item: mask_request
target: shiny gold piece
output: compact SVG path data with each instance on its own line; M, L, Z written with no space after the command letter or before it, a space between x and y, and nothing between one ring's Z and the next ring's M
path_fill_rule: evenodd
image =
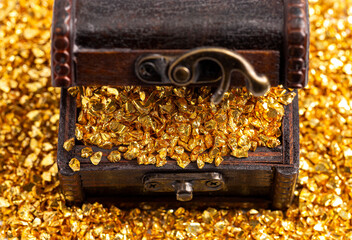
M63 147L67 152L68 150L68 152L72 150L75 144L75 139L73 138L69 138L71 139L66 140L63 145Z
M50 58L50 28L52 16L51 7L54 1L22 1L9 0L0 2L0 51L1 55L0 62L0 203L0 239L198 239L351 239L352 187L350 151L352 143L352 131L351 94L348 86L352 86L351 47L352 1L310 1L311 36L309 77L310 85L300 92L300 143L301 151L299 185L295 193L296 199L286 212L260 209L209 208L203 211L185 208L168 208L162 205L155 208L145 204L133 209L120 209L114 206L108 208L98 203L87 203L80 206L66 207L64 198L60 191L56 164L52 164L56 154L60 90L50 87L50 69L46 64ZM237 99L229 106L241 106L235 112L229 133L236 133L243 108L250 99L247 95L239 97L238 90L225 97ZM178 108L173 102L157 103L151 98L147 107L151 110L158 105L171 105L170 112L156 111L155 118L160 118L157 122L162 127L164 115L171 117ZM256 130L262 129L264 135L275 136L273 128L266 128L266 118L254 115L255 121L241 122ZM204 103L195 115L203 118L209 116L207 98L210 93L205 93L197 97L198 103ZM126 99L127 94L112 87L104 92L116 99ZM183 87L159 92L167 95L171 93L178 97L190 96ZM82 119L91 126L95 118L87 112L82 113ZM272 96L268 93L267 97L278 96L278 101L284 101L285 90L279 89ZM176 130L170 136L170 148L178 146ZM266 109L263 104L272 102L264 100L255 106L252 113ZM81 127L82 139L92 132L91 127ZM155 138L150 135L141 140L155 146ZM230 148L224 145L220 150L220 156L229 155ZM214 133L200 127L200 134L209 135L214 140ZM127 152L128 145L115 144L120 152ZM192 114L177 118L187 123L187 119L197 119ZM255 141L260 147L265 142L250 138L251 149ZM114 119L123 119L125 115L115 110ZM104 124L112 121L105 118L99 124L106 131ZM205 139L205 146L209 151L214 146ZM94 93L94 88L87 92L91 98ZM40 51L31 49L41 49L45 54L42 58ZM120 135L110 137L116 142ZM150 96L147 90L145 96L145 102ZM197 155L190 155L190 159L197 159ZM141 99L138 91L135 99Z
M157 160L155 155L153 154L151 154L148 156L147 157L145 164L152 164L152 165L156 164L156 162Z
M184 148L180 146L176 146L174 149L175 153L180 155L184 153Z
M80 163L78 159L76 158L72 158L69 163L70 168L75 172L80 171Z
M231 155L237 158L244 158L248 157L248 150L241 148L235 148L231 153Z
M205 166L205 162L200 158L199 157L196 161L198 168L201 169Z
M159 153L156 157L156 167L161 167L165 165L166 163L167 165L166 155L166 151L165 149L165 154L161 153Z
M53 154L49 154L51 153L48 154L45 156L43 158L40 164L42 165L40 166L47 167L53 165L55 161L54 158Z
M79 92L79 88L76 86L74 87L70 87L68 90L68 92L71 96L76 97Z
M127 129L128 128L124 125L116 121L112 121L110 124L110 130L118 134L123 134Z
M119 151L115 150L116 151L111 151L107 158L110 162L117 162L121 160L121 153Z
M78 140L82 140L84 135L84 127L78 124L76 124L75 133L76 139Z
M138 155L140 151L139 149L140 147L138 143L134 142L128 147L128 149L123 155L125 159L130 160L137 158Z
M100 163L103 153L99 151L100 152L95 152L90 158L92 164L94 165L98 165Z
M127 151L129 149L125 146L119 146L118 148L118 152L119 151L123 153Z
M215 166L219 166L223 161L223 158L220 156L216 156L215 159Z
M82 149L81 152L81 156L82 158L86 158L90 157L93 153L93 151L91 147L86 147Z

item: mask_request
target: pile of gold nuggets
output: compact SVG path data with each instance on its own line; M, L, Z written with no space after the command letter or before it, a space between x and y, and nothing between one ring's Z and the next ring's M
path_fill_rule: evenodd
M56 156L60 90L50 86L50 31L53 0L0 0L0 239L18 240L79 239L131 240L136 239L207 239L211 240L234 239L246 240L303 239L330 240L330 239L347 240L352 239L352 66L352 0L310 0L309 8L311 28L309 87L299 91L300 141L301 153L299 179L294 201L290 208L286 211L255 209L236 209L224 206L216 208L201 209L185 208L170 208L160 205L157 209L145 204L133 209L120 209L115 206L107 207L97 203L86 203L81 206L67 207L60 191L57 173ZM132 93L136 101L147 100L150 95L145 91L145 97ZM147 120L142 120L143 124L149 124ZM88 134L91 130L87 130L82 134ZM154 130L149 125L151 134Z
M144 88L138 86L132 87L104 87L74 87L69 89L70 94L77 97L77 105L80 109L75 131L76 139L82 141L86 145L94 145L106 149L118 148L112 151L108 157L109 161L116 162L123 157L128 160L137 159L139 164L154 164L159 168L167 163L167 156L175 160L180 167L184 168L191 162L196 162L199 168L203 168L206 163L213 163L217 166L223 161L222 157L230 154L237 158L248 157L248 150L255 151L257 146L276 147L280 145L281 127L282 118L284 114L284 105L290 104L295 96L296 92L288 92L281 87L273 87L265 97L255 97L245 89L232 89L226 93L221 104L215 105L210 102L211 92L211 87L191 88L178 88L163 86ZM82 148L81 157L91 157L92 164L96 165L101 161L102 152L93 153L92 147ZM72 149L75 139L71 138L64 143L64 148L69 151ZM79 161L75 158L69 163L74 172L79 170Z

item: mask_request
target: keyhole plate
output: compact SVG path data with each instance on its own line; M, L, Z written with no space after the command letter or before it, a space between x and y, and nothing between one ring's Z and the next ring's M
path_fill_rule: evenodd
M216 172L205 172L200 173L164 173L146 174L143 179L144 189L145 192L175 192L176 195L187 191L190 196L192 196L194 192L211 192L215 191L226 190L225 183L221 174ZM178 195L177 200L185 201L181 199ZM186 199L188 201L192 199L192 197ZM187 188L184 187L187 186Z

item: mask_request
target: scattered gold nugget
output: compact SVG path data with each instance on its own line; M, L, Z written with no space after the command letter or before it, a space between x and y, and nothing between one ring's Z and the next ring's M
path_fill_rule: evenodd
M215 159L215 166L218 166L222 163L223 159L221 156L216 156Z
M90 158L90 159L92 163L92 164L97 165L100 163L103 153L99 151L99 152L94 153Z
M80 171L80 163L78 159L76 158L72 158L69 163L70 168L75 172Z
M79 89L76 85L75 87L71 87L68 89L68 93L72 96L74 97L77 96L78 92L79 94Z
M68 150L68 152L72 150L75 144L75 139L73 138L69 138L71 139L66 140L63 145L63 147L67 152Z
M198 158L196 162L197 162L197 165L199 169L201 169L205 166L205 162L199 158Z
M119 151L115 150L116 151L111 151L107 158L110 162L116 162L120 161L121 157L121 153Z
M237 158L244 158L248 157L248 150L241 148L235 148L231 153L231 155L236 157Z
M91 147L86 147L82 149L81 152L81 156L82 158L86 158L90 157L93 153L93 151Z

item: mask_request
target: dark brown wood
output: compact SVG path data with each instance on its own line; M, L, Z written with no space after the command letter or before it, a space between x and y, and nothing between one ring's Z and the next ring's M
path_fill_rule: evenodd
M280 50L283 43L284 7L282 0L238 0L234 1L208 0L187 0L183 1L177 0L134 0L130 1L118 0L76 0L76 44L78 48L107 49L123 48L132 49L190 49L202 46L221 46L231 49Z
M204 0L200 1L194 0L183 1L173 0L158 0L154 1L142 0L138 1L82 0L55 0L52 33L52 81L54 86L68 87L72 85L75 72L72 56L77 51L90 49L107 53L113 51L117 52L142 49L174 50L179 49L187 50L202 46L219 46L237 50L274 50L280 52L279 77L280 83L290 88L303 88L307 83L309 48L309 35L308 4L307 0L256 0L252 1L240 0L232 1ZM117 79L109 77L95 83L114 85ZM123 65L125 72L131 73L132 65ZM97 65L101 62L101 58L93 59ZM137 81L128 75L132 85ZM275 72L275 69L270 68L263 72ZM86 81L78 80L77 84L86 83ZM81 61L76 58L78 65ZM97 71L104 72L103 68ZM110 78L112 82L106 83ZM118 62L117 58L112 62Z
M260 147L254 152L248 152L249 158L239 159L232 156L225 156L222 165L231 164L241 164L246 163L255 164L268 163L275 164L275 163L279 164L283 164L283 153L282 146L276 147L278 148L271 149L264 147ZM72 151L75 158L79 159L82 167L88 166L89 167L91 163L89 159L82 158L80 157L81 153L81 149L88 147L84 145L76 145ZM90 146L94 152L100 151L103 153L103 157L99 165L103 166L104 165L111 165L111 162L107 160L106 156L107 157L111 151L118 149L115 147L110 150L104 149L94 146ZM138 167L137 161L130 161L123 159L118 163L128 164L132 166ZM177 166L176 161L172 160L173 159L168 159L170 165Z
M52 81L53 86L62 87L67 87L72 84L73 74L74 73L72 59L72 48L73 44L72 37L73 32L71 28L72 28L72 10L73 5L72 0L56 0L54 4L53 17L52 29L51 50L51 59Z
M294 187L296 183L298 175L298 168L277 168L275 174L275 178L273 186L273 198L272 207L278 209L283 209L287 208L290 203L291 203L294 196Z
M158 49L146 50L138 50L124 49L112 51L113 50L98 50L80 49L75 53L76 75L76 80L75 85L81 85L85 86L94 85L111 85L115 86L132 85L142 85L146 86L147 84L139 80L136 76L134 70L134 64L137 58L142 55L151 53L175 56L185 53L185 50L162 50ZM280 55L278 51L265 51L243 50L235 51L241 55L252 64L257 73L266 75L270 81L271 86L277 86L279 83L280 59ZM235 71L232 76L232 86L245 86L245 81L243 75ZM218 83L214 83L215 87Z
M80 183L81 183L81 176L78 174L66 176L59 173L59 176L61 187L62 192L66 200L70 202L77 203L81 203L84 199L84 193Z
M200 211L204 210L210 207L213 207L218 209L241 208L245 209L262 208L267 208L271 206L271 200L268 199L256 198L220 197L203 197L199 199L195 196L194 201L186 202L182 202L170 201L170 197L152 197L153 199L147 197L142 199L141 200L140 196L134 198L128 197L130 198L119 197L121 198L107 197L102 197L98 198L93 196L89 196L86 198L86 202L94 203L98 201L106 207L113 205L121 209L142 208L149 207L147 208L157 209L161 207L161 206L168 209L172 208L175 209L181 207L188 209L196 209Z
M67 90L63 88L61 92L60 107L60 115L58 140L57 161L61 186L62 191L67 201L74 203L81 203L84 199L84 193L82 187L81 181L81 177L79 174L75 174L69 167L68 163L74 156L72 152L67 152L63 147L63 143L67 140L75 136L75 122L76 117L75 116L77 111L76 102L74 98L68 94Z

